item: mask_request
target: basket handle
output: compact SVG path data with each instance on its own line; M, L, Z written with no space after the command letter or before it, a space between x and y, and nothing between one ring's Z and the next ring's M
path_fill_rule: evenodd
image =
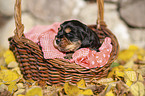
M23 34L24 28L24 26L21 21L21 0L16 0L15 5L15 6L14 10L15 8L14 12L15 24L16 28L14 32L15 33L15 37L16 35L19 39Z
M15 37L16 35L19 39L23 34L24 28L24 26L21 21L21 0L16 0L14 13L15 23L16 28L14 32L15 33ZM97 25L97 29L101 29L101 26L106 26L106 25L104 21L104 0L96 0L98 8L98 12Z
M98 9L97 23L97 29L101 29L101 26L105 26L106 28L106 25L104 21L104 0L96 0Z

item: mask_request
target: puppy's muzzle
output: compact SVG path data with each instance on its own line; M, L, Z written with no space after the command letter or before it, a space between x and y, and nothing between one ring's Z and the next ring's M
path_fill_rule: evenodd
M53 42L55 49L56 47L59 51L64 52L73 52L77 50L77 49L81 47L81 41L80 40L73 42L72 42L65 37L61 38L55 38Z

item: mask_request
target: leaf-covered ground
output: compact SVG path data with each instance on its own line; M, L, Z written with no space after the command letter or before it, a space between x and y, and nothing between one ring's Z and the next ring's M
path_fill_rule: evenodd
M14 57L12 52L9 50L4 50L0 47L0 96L144 96L145 94L145 83L144 79L145 75L145 50L141 48L136 47L138 46L131 45L128 49L120 51L118 58L110 67L110 71L107 77L99 80L94 80L95 83L90 84L86 84L84 80L82 78L76 85L72 85L67 82L62 86L55 86L57 85L51 86L46 86L42 88L43 87L38 86L38 82L28 80L24 80L22 75L18 66L19 65L16 61Z

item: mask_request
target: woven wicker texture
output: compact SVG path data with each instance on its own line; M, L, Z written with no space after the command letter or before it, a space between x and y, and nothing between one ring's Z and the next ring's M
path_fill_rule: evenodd
M24 27L21 22L21 0L16 0L15 9L15 20L16 28L14 32L15 34L13 37L9 38L10 46L10 50L12 50L16 58L20 65L19 65L24 78L27 79L32 79L36 81L43 81L47 83L49 85L58 84L62 85L67 81L68 81L74 84L75 83L79 81L82 78L88 83L92 82L93 79L99 79L107 76L109 69L109 67L111 64L117 57L119 49L119 46L116 38L109 29L106 28L106 25L103 20L104 18L103 19L104 1L102 0L97 0L98 8L98 16L97 25L91 25L87 26L89 27L97 33L100 39L101 43L104 41L105 37L110 37L111 39L111 43L113 47L108 63L104 66L99 68L95 68L87 69L78 65L74 63L70 63L61 59L44 59L42 51L40 47L32 41L26 38L25 37L23 33L24 29Z

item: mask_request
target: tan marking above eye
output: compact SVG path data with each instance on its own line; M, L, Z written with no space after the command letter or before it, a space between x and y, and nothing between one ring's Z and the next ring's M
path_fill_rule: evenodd
M66 28L65 31L67 33L71 32L71 29L70 28Z

